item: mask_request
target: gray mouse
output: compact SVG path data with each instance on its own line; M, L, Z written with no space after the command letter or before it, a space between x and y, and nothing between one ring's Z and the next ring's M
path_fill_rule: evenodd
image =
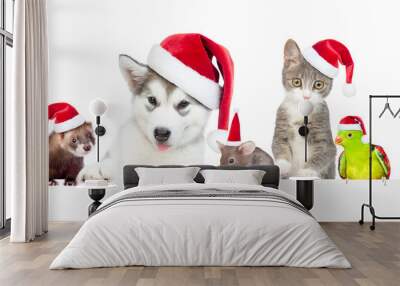
M264 165L274 165L274 162L271 156L260 148L256 146L253 141L246 141L237 146L233 146L225 145L217 141L221 153L220 164L222 166L241 166Z

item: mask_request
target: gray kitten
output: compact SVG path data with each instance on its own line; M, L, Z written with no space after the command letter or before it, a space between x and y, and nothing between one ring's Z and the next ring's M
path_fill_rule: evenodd
M282 73L282 82L286 92L286 96L277 111L276 118L276 123L272 146L272 151L277 164L280 168L282 177L285 178L291 176L316 176L325 179L331 179L335 178L335 164L336 148L333 141L329 117L329 109L324 99L328 96L331 90L333 80L321 73L309 64L303 57L299 48L294 40L289 39L286 43L284 49L284 65ZM298 103L305 99L309 100L313 105L313 111L309 116L308 157L308 162L304 161L304 137L298 134L298 130L303 124L303 117L298 110Z
M265 165L274 165L274 162L271 156L260 148L256 146L253 141L246 141L237 146L230 146L217 142L221 152L220 165L223 166L242 166Z

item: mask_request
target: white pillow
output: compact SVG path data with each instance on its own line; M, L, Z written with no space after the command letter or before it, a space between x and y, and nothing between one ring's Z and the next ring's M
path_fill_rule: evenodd
M138 167L134 169L138 175L139 179L138 186L153 185L176 184L190 183L194 183L194 179L201 168L197 167L188 167L166 168L158 168L156 167L154 168Z
M264 176L266 172L261 170L227 170L211 169L208 169L200 171L205 180L205 183L227 183L240 184L257 185L261 185Z

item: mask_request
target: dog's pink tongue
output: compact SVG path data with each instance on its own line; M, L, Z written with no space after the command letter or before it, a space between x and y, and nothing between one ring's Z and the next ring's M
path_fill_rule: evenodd
M167 151L169 148L169 146L164 144L157 144L159 151Z

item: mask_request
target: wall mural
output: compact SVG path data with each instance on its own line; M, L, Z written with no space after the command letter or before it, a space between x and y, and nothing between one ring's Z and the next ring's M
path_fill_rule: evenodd
M290 39L286 43L283 50L284 58L282 81L286 94L276 113L275 130L272 143L272 156L260 148L252 140L241 141L239 115L235 112L229 129L229 123L234 80L234 66L229 51L223 46L200 34L176 34L168 37L149 51L146 65L127 55L119 55L119 64L122 75L133 98L133 110L131 118L121 124L114 142L99 163L83 165L83 157L90 152L95 144L95 137L91 123L85 121L73 106L64 102L49 104L49 120L54 121L54 130L49 134L50 152L50 184L57 184L56 179L64 179L67 186L89 179L112 179L120 184L123 166L127 164L206 164L204 157L206 147L220 153L220 165L239 165L276 164L280 166L282 179L291 176L315 176L325 179L335 179L337 168L342 179L368 179L368 145L361 140L365 132L361 118L354 116L345 117L339 124L339 129L335 142L329 120L329 107L325 100L331 92L333 81L338 73L340 63L345 67L346 76L343 94L349 96L356 92L352 84L354 64L348 48L336 40L321 40L308 49L300 49L296 42ZM374 145L373 178L390 178L390 163L382 147ZM218 122L209 122L209 117L212 110L218 110ZM210 123L218 128L206 135L206 127ZM344 150L336 164L337 145ZM305 102L310 106L305 114L301 106ZM305 137L306 135L308 152L305 158ZM224 86L219 85L221 76Z

